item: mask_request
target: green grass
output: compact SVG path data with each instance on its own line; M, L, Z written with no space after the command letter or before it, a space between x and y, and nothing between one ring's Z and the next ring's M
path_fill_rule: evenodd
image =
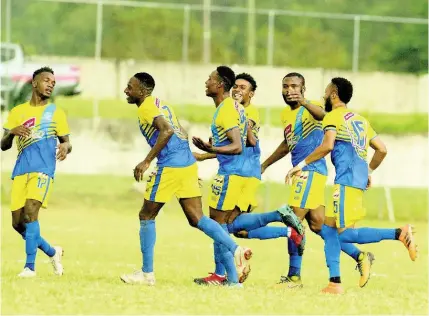
M361 113L368 118L376 131L381 134L399 135L416 134L428 134L428 115L424 113L414 114L398 114L376 113ZM110 119L135 119L135 106L127 104L124 100L101 100L99 103L99 113L100 117ZM211 122L214 108L209 106L189 105L177 105L175 108L176 114L182 119L195 123L207 124ZM88 118L93 117L93 101L88 99L74 98L58 98L57 103L63 107L71 118ZM268 121L269 125L280 127L280 115L282 108L268 108L260 106L259 108L261 119L263 124Z
M139 267L141 260L138 236L139 225L137 215L143 197L131 188L133 181L131 177L58 175L51 197L49 208L40 214L42 235L54 244L62 245L65 250L65 275L60 278L53 276L46 257L39 252L36 266L38 274L36 279L22 280L15 277L23 267L24 251L23 240L11 229L8 208L10 183L5 172L2 177L2 278L2 314L266 314L426 314L428 306L427 269L428 264L427 201L427 190L393 190L394 203L399 220L395 227L409 221L416 225L420 256L416 262L411 262L402 243L391 241L358 247L374 252L376 257L371 280L363 290L357 286L359 274L354 270L355 262L342 255L342 274L346 294L340 298L321 295L319 290L326 285L328 275L323 252L323 244L319 237L309 233L306 253L303 260L303 275L305 287L297 292L272 287L288 266L287 249L284 239L263 241L255 240L239 240L240 244L251 246L254 251L251 274L243 290L223 288L200 288L192 283L193 277L203 276L213 268L211 241L200 232L189 227L176 201L169 203L157 220L157 244L155 252L156 287L126 286L119 281L119 275ZM268 184L260 190L260 210L284 203L288 194L281 185ZM378 190L370 190L366 196L369 216L383 203ZM393 226L385 221L365 220L360 224L365 226L388 227Z

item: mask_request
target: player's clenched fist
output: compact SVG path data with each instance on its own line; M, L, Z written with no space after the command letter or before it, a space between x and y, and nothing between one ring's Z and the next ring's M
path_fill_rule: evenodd
M10 133L13 135L23 137L29 137L31 135L31 131L28 127L21 125L10 130Z

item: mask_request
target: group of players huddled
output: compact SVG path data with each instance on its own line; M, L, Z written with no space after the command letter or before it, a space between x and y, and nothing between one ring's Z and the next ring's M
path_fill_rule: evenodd
M399 240L405 245L412 261L416 260L417 252L411 225L387 229L355 227L356 222L364 217L363 194L371 185L371 174L381 164L387 153L386 147L365 118L346 107L353 95L353 85L345 78L333 78L326 87L323 104L305 99L305 79L300 73L289 73L282 80L282 94L286 105L281 115L284 132L278 147L261 165L259 137L260 122L258 110L251 102L257 88L256 80L248 73L236 75L228 66L219 66L209 76L206 82L206 96L212 98L216 107L210 128L212 135L208 141L192 136L192 143L204 153L191 151L186 130L182 127L172 107L152 94L156 82L149 73L140 72L131 77L125 89L128 103L137 105L139 128L151 148L145 159L134 168L135 181L141 181L153 160L157 158L156 168L147 181L143 205L139 213L140 225L140 243L143 263L141 270L119 276L122 282L155 285L153 261L156 236L155 218L162 208L173 196L177 198L190 225L200 230L213 239L215 270L208 277L194 279L195 284L240 287L251 272L250 261L253 254L250 248L239 246L229 234L246 239L260 239L287 238L290 260L288 274L280 278L278 284L291 288L302 288L301 267L306 238L302 220L306 219L310 229L324 240L324 249L329 275L329 284L321 292L336 294L343 294L340 275L340 252L344 252L355 260L360 273L359 286L364 287L369 280L374 254L357 249L356 244L374 243L383 240ZM54 71L47 66L34 71L32 83L33 90L31 100L12 109L4 126L5 131L1 141L1 150L11 149L15 136L19 155L12 174L13 182L11 196L12 226L25 240L26 263L19 277L34 277L36 252L40 249L51 258L55 274L63 275L62 257L63 249L58 246L53 247L41 237L38 215L40 207L46 207L53 182L56 160L64 160L72 149L69 137L69 129L64 111L49 101L55 85ZM293 167L288 173L285 180L291 187L288 203L273 211L260 213L251 212L257 206L256 195L264 170L290 153ZM198 174L197 161L217 158L220 167L212 181L209 199L210 217L204 216ZM325 208L325 189L328 173L325 158L329 153L336 172L332 199ZM376 150L368 165L367 161L368 146ZM282 226L267 226L278 221Z

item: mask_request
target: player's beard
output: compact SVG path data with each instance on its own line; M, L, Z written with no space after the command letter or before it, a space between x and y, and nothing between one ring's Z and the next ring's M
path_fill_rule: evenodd
M50 96L46 95L42 93L40 95L40 99L43 101L50 99Z
M286 95L282 94L284 102L288 105L292 107L294 107L299 103L296 101L288 101Z
M330 98L327 98L325 101L325 111L327 112L331 112L332 110L332 104Z

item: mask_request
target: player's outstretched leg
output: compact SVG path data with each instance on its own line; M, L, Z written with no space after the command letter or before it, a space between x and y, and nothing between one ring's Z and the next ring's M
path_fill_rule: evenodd
M294 228L300 235L304 235L304 228L299 218L295 215L293 211L288 205L285 205L272 212L262 213L242 213L238 216L235 219L230 225L229 230L234 232L238 232L243 230L250 231L267 225L274 222L283 222L287 226Z
M340 235L340 241L347 243L356 243L361 244L374 243L379 242L383 240L398 240L402 242L407 249L411 260L415 261L417 257L417 249L416 244L414 238L412 226L408 224L403 227L394 229L366 228L349 228L343 231Z
M197 197L193 198L181 198L179 201L190 225L199 229L219 244L218 248L221 255L220 257L228 275L228 280L232 286L241 281L240 283L244 282L250 270L249 260L252 256L252 252L251 249L238 246L230 236L226 224L219 225L219 223L203 215L202 208L201 197ZM231 263L235 264L235 272L232 268ZM228 252L230 252L233 257L232 262Z
M155 278L153 265L154 257L154 250L156 239L156 232L155 219L164 204L147 200L145 198L143 206L139 214L140 224L140 229L139 233L140 239L140 245L142 256L142 268L130 274L124 274L119 277L124 283L131 284L142 284L150 286L155 285Z
M42 250L50 259L55 274L61 276L63 273L63 268L61 260L63 255L63 250L61 247L57 246L52 247L41 235L38 241L38 249ZM24 240L26 239L25 234L26 230L26 226L24 220L24 207L18 210L12 211L12 225L15 230L21 235Z

